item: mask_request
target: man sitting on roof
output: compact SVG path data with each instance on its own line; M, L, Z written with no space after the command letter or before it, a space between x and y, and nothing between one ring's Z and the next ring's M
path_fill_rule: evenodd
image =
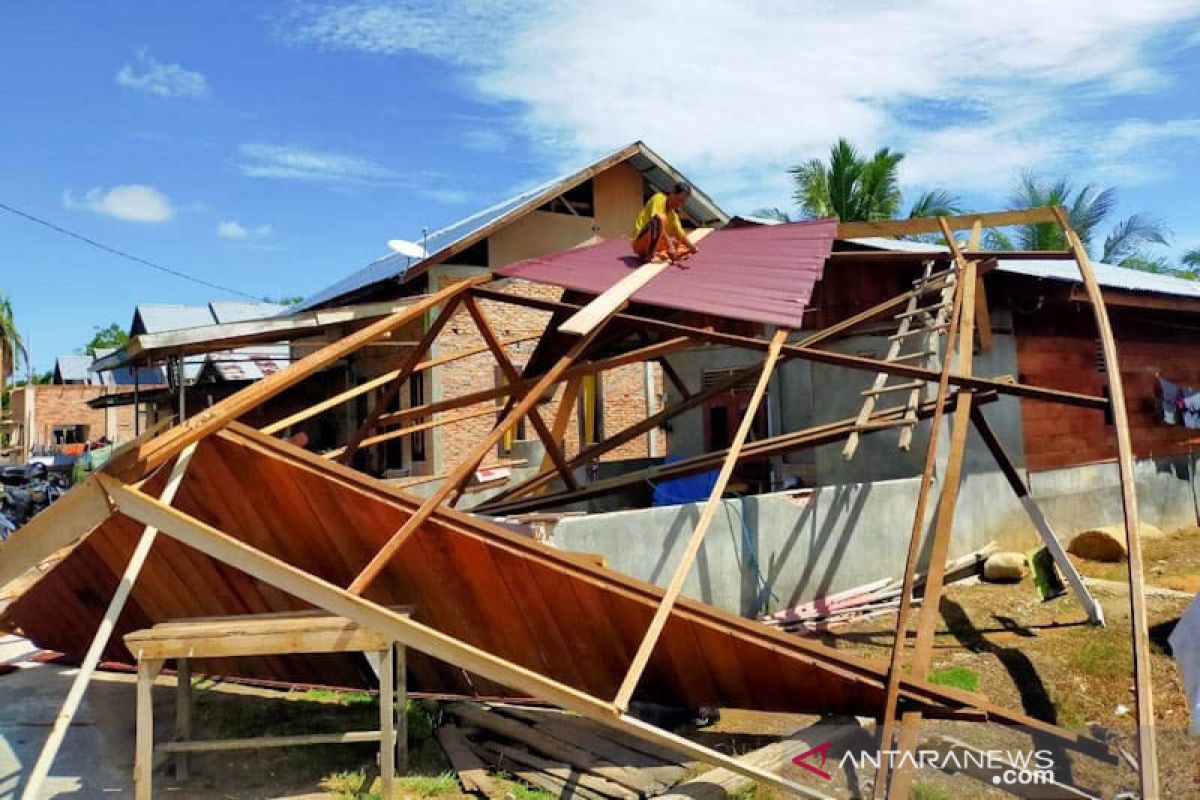
M632 234L632 249L643 262L677 262L696 252L697 248L689 241L682 227L677 211L684 206L691 193L691 187L686 183L678 181L668 195L658 191L646 202L636 219Z

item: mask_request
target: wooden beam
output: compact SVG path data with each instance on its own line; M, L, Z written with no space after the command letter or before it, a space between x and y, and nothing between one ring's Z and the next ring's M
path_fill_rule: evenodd
M952 375L949 382L958 388L977 391L992 390L1008 395L1086 408L1105 409L1109 404L1106 398L1067 391L973 376ZM937 371L904 364L824 350L801 344L784 345L784 354L810 361L875 373L884 372L899 376L918 378L933 382L940 378ZM753 350L765 351L769 343L765 339L699 328L652 318L621 313L614 316L614 320L678 336L687 336L696 341L704 341ZM511 296L479 289L474 295L545 310L569 310L579 308L578 305L533 298Z
M178 454L183 448L222 427L323 368L358 350L361 346L395 330L465 290L490 281L491 275L482 275L453 284L412 304L402 311L382 319L340 340L325 347L278 372L268 376L196 415L187 421L142 446L117 455L105 465L104 471L111 475L140 477L145 471L161 464Z
M1140 544L1140 525L1133 468L1133 453L1123 386L1115 341L1105 305L1103 294L1095 277L1085 246L1071 227L1065 211L1055 208L1056 221L1066 235L1092 305L1105 362L1106 374L1113 377L1109 382L1109 392L1118 450L1118 466L1127 545L1135 693L1137 709L1139 772L1141 796L1147 800L1159 797L1158 758L1154 731L1153 690L1142 556Z
M960 270L953 299L953 308L950 316L951 326L940 371L933 416L910 535L903 576L892 651L889 658L884 705L880 717L880 748L886 750L891 749L899 697L899 688L902 677L909 616L913 605L912 597L925 527L928 498L933 484L937 455L937 445L948 394L958 330L963 318L962 308L964 294L967 290ZM884 759L876 771L874 798L882 800L887 796L889 764Z
M1200 313L1200 298L1192 297L1170 296L1145 292L1122 291L1109 288L1102 288L1101 292L1105 306L1114 306L1186 313ZM1069 302L1093 302L1085 287L1073 286L1068 298Z
M428 416L439 411L465 407L500 397L522 393L539 380L540 376L524 377L518 384L507 384L461 396L419 406L384 415L378 422L378 426L397 424L413 418ZM617 368L628 364L651 360L691 344L687 337L679 336L671 339L604 359L577 364L559 377L564 380Z
M566 432L576 404L583 379L581 377L571 379L566 383L553 426L552 433L555 444L561 449L564 445ZM550 453L546 452L539 468L539 473L553 472L555 465ZM568 469L572 468L568 464Z
M558 330L563 333L580 336L585 335L595 327L627 304L632 296L652 280L674 265L670 262L650 262L642 265L621 279L595 298L560 325Z
M916 234L940 232L940 220L944 219L951 230L959 230L971 228L977 222L986 228L992 228L1035 223L1055 223L1054 211L1050 206L1031 209L972 214L949 217L934 217L899 220L842 223L838 225L837 239L850 239L868 237L891 237Z
M614 705L623 712L627 710L631 698L651 656L711 524L749 433L773 372L789 330L782 328L775 332L758 380L701 514L661 601L616 695Z
M441 415L431 420L364 438L359 445L364 447L377 444L406 436L418 432L431 429L450 424L495 413L495 408L484 408L453 414ZM323 457L336 459L346 451L345 446L322 452Z
M397 369L383 374L268 425L261 427L261 431L268 434L274 434L360 395L371 391L396 379L401 371ZM477 347L420 362L412 370L413 374L426 371L435 367L489 351L486 345ZM503 341L502 345L506 347L515 344L540 339L539 335L511 338Z
M419 361L428 351L437 337L454 314L463 298L461 293L448 298L446 303L442 306L436 318L423 335L416 347L405 356L397 370L398 374L381 396L376 399L365 419L337 457L344 463L350 463L361 443L374 428L377 421L387 410L397 398L402 387Z
M130 594L150 553L158 532L153 526L146 526L137 543L71 686L27 781L22 796L26 800L36 800L42 796L42 787L98 664L109 641ZM181 452L171 472L161 495L161 502L168 505L172 503L196 448L194 443Z
M424 523L442 502L461 493L462 486L506 432L517 424L518 420L529 412L548 388L554 385L573 363L585 352L603 326L598 326L581 338L562 356L549 369L476 447L389 539L350 585L350 592L361 595L413 532Z
M1102 606L1090 593L1077 569L1068 557L1052 527L1030 492L1019 471L979 407L971 408L971 418L977 431L1027 513L1058 567L1070 583L1078 601L1085 610L1091 622L1101 626L1105 624Z
M784 792L820 797L808 788L628 716L621 714L609 703L458 640L289 565L105 475L97 476L120 511L219 561L331 613L345 617L430 656L461 667L488 680L523 691L612 728L761 781Z
M509 384L513 384L521 380L521 376L504 351L491 325L473 297L468 294L464 299L467 310ZM546 455L551 461L566 485L572 489L578 488L578 484L566 462L555 436L543 419L535 404L530 407L528 416L544 446Z
M70 490L53 504L54 514L39 514L9 536L7 540L0 543L0 588L52 556L59 550L72 544L108 519L113 513L104 492L92 475Z

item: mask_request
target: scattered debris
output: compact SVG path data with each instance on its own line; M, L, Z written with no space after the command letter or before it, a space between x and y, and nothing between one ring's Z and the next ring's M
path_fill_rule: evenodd
M1027 572L1027 560L1024 554L1017 552L997 552L989 556L984 565L983 575L986 580L993 582L1019 582L1024 578Z

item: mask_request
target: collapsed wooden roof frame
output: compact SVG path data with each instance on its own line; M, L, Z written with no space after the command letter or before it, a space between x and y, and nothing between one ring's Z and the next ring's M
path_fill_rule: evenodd
M952 252L955 296L946 352L940 371L818 349L820 345L909 302L912 292L892 299L793 344L785 342L790 331L779 329L769 341L622 313L634 292L661 269L649 264L585 306L531 299L488 290L489 275L471 278L428 295L252 385L161 435L138 440L82 485L0 547L0 586L83 537L117 511L147 526L39 763L51 761L57 746L155 536L159 531L318 607L394 637L407 646L629 733L802 796L824 797L818 792L642 722L628 714L628 703L680 593L735 464L741 461L845 438L867 429L851 419L746 444L749 425L775 367L791 357L938 383L936 398L916 411L933 423L909 546L894 646L887 673L881 749L890 749L899 723L897 750L913 750L921 714L914 706L899 709L900 695L927 677L967 431L974 424L1048 543L1058 543L978 407L999 394L1111 410L1115 425L1128 552L1141 792L1146 799L1158 796L1147 629L1131 445L1122 386L1114 381L1106 398L973 376L971 366L979 279L994 255L977 251L983 227L1052 222L1063 229L1094 311L1108 375L1120 375L1115 344L1101 294L1082 243L1059 207L1020 211L839 226L839 238L940 232ZM597 698L362 599L362 593L404 543L443 503L454 505L474 471L501 438L523 418L530 417L548 452L540 473L489 505L495 511L510 511L559 476L567 490L533 500L542 506L588 496L589 487L576 487L573 469L756 372L758 377L749 407L728 450L693 460L682 469L720 469L713 490L615 698ZM381 401L346 447L328 455L346 463L360 445L381 440L374 428L507 396L498 423L401 526L348 587L340 588L268 555L172 507L169 493L157 500L140 489L155 471L173 462L171 486L177 484L198 441L236 423L240 416L314 373L429 312L438 312L423 339L392 374L317 404L256 434L272 433L381 385L392 398L412 373L435 363L420 360L459 304L465 306L508 379L507 386L388 415ZM710 342L766 351L764 362L709 390L685 396L682 401L566 460L560 446L572 403L548 425L536 412L539 400L564 380L572 394L582 376L623 364L656 359L684 345ZM559 312L573 315L567 328L577 335L540 375L519 376L476 302L477 297ZM948 407L953 421L943 492L939 498L924 598L909 679L904 664L911 597L934 470L937 434ZM1105 745L968 696L965 702L947 693L963 706L943 710L956 718L993 719L1021 725L1097 754L1112 755ZM615 320L671 338L607 359L587 360L588 351L606 325ZM886 758L876 781L876 797L907 797L910 777L903 768L888 782ZM873 412L871 422L896 421L910 409L899 407ZM952 231L971 229L971 246L964 252Z

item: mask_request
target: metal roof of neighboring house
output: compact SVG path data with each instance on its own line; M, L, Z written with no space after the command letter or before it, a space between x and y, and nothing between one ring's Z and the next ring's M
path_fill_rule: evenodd
M830 219L769 226L754 226L717 230L699 242L699 252L684 262L686 269L672 266L633 295L632 301L716 316L800 328L804 309L828 258L837 229L837 220ZM499 274L596 294L602 293L640 264L623 238L535 258L527 259L497 270Z
M136 305L129 335L133 336L145 333L155 333L274 316L287 310L287 306L266 302L215 301L204 305L165 304L144 303Z
M1098 283L1103 287L1125 291L1142 292L1200 298L1200 281L1193 281L1168 275L1153 273L1092 261L1091 264ZM1065 282L1082 283L1078 267L1071 259L1019 259L1007 260L1000 257L996 268L1002 272ZM949 250L944 245L879 237L862 237L845 241L879 249L909 252L934 252L943 253Z
M54 383L72 383L98 384L101 382L89 371L93 358L87 355L63 355L56 357L55 361L54 378Z
M449 258L486 237L495 229L527 214L559 195L617 163L629 162L642 173L650 184L659 189L669 189L675 181L685 180L681 174L641 142L634 142L579 170L554 178L431 233L425 239L426 258L416 259L394 253L377 260L306 299L296 309L303 310L329 304L374 285L401 278L406 280ZM707 195L694 186L686 207L687 214L700 225L723 224L729 218Z
M280 371L291 364L290 345L262 345L210 353L204 360L198 380L203 381L212 378L223 381L255 381Z

